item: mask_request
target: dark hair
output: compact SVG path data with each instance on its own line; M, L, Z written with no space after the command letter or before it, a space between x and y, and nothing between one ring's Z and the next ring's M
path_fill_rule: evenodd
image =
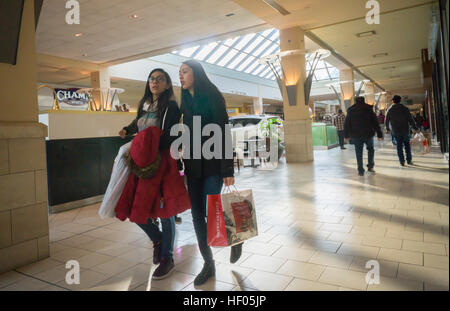
M213 98L225 103L225 100L223 96L216 86L210 81L205 72L201 64L194 60L188 60L182 63L188 66L192 69L193 73L194 81L194 101L200 104L198 108L203 112L207 111L205 100L211 99ZM181 94L181 103L182 107L183 107L190 95L189 90L182 89Z
M174 100L174 93L171 79L167 72L160 68L155 68L157 69L152 70L149 75L146 84L145 91L144 95L140 101L139 105L138 114L139 116L142 111L144 103L148 100L153 103L153 95L151 92L149 85L149 81L152 74L157 71L165 75L166 83L170 85L170 87L160 94L158 99L157 114L160 120L161 120L164 112L167 108L170 100Z
M392 99L394 103L400 103L401 101L401 97L398 95L394 95L394 97Z
M365 104L365 98L362 96L357 96L359 97L355 97L355 104Z
M338 113L342 113L343 112L342 109L338 109Z

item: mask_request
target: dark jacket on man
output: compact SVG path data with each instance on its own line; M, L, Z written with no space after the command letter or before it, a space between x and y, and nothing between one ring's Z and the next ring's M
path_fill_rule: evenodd
M169 148L172 143L177 137L175 136L170 136L170 130L172 126L180 122L181 116L180 110L176 101L170 100L168 104L167 112L164 124L163 132L161 139L160 138L159 150L165 150ZM127 126L123 128L126 132L126 135L132 135L137 133L138 131L137 121L147 112L143 110L143 107L141 104L138 110L137 117ZM164 112L163 115L159 116L161 127L164 115Z
M383 137L381 129L376 115L373 111L373 106L363 103L357 103L347 109L347 116L345 120L344 130L344 134L346 138L358 138L367 139L373 137L376 132L379 139Z
M400 103L396 103L391 107L387 113L386 120L386 126L387 130L392 130L392 134L395 136L405 136L409 134L409 130L410 126L417 130L416 123L412 117L408 108Z

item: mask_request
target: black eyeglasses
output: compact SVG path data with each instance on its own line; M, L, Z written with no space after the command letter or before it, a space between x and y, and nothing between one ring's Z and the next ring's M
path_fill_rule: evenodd
M149 82L161 82L165 81L165 78L162 76L159 76L155 77L151 77L149 78Z

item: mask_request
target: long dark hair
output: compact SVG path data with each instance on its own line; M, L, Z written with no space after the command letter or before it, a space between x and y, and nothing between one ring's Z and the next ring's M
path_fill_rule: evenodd
M171 79L167 72L160 68L155 68L157 69L152 70L149 75L146 84L145 91L144 95L140 101L139 106L138 112L138 116L142 115L143 107L144 103L148 100L153 103L153 95L151 92L149 85L149 81L152 74L157 71L165 75L166 83L170 85L170 87L160 94L158 99L157 112L158 118L161 120L170 100L175 100L174 95L173 87Z
M197 105L198 112L202 113L208 111L207 102L209 100L217 100L225 104L225 99L221 93L218 89L209 79L200 63L194 60L188 60L182 63L192 68L194 79L194 101ZM183 110L186 109L186 104L191 96L188 90L182 89L181 94L181 106Z

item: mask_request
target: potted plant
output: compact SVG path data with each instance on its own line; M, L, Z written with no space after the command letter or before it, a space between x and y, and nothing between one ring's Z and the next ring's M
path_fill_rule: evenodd
M278 160L280 159L283 153L285 148L284 143L281 138L281 125L283 124L281 120L276 118L269 118L261 121L259 127L261 135L265 138L266 144L266 152L270 152L271 141L272 139L277 141L278 151ZM267 161L270 161L270 157L268 157Z

